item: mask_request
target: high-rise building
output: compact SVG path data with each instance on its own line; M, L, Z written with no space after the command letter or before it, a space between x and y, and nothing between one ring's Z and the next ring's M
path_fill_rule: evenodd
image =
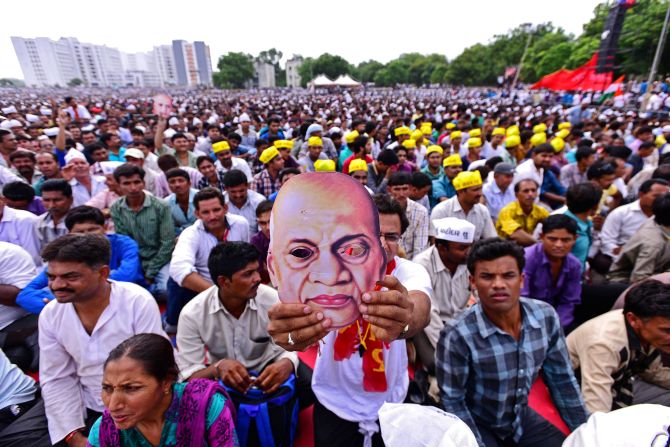
M157 46L147 53L124 53L116 49L105 46L79 42L76 38L60 38L57 42L47 38L32 38L11 37L27 86L64 86L74 79L81 79L87 86L159 86L176 85L191 86L212 84L212 72L209 48L204 42L173 41L172 45Z
M294 88L300 87L301 83L301 77L298 71L303 62L303 58L300 56L294 56L294 57L286 61L286 83L287 87Z

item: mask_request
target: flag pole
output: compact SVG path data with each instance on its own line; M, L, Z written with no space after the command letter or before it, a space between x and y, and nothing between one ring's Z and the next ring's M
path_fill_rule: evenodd
M651 89L653 81L655 77L664 47L667 34L668 24L670 20L670 5L666 12L665 18L661 33L647 82L647 88L644 99L641 104L640 112L642 112L646 109L649 98L651 95Z

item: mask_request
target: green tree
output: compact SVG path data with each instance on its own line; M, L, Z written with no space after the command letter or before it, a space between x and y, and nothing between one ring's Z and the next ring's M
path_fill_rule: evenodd
M383 69L385 65L375 60L370 60L368 61L359 63L354 73L360 82L366 83L369 82L373 82L376 74L382 69Z
M299 68L298 67L298 72L301 78L301 86L306 87L309 82L317 75L314 71L314 59L310 57L306 57L303 61Z
M449 83L459 85L493 85L496 81L496 77L499 73L490 62L493 58L490 47L482 44L475 44L465 50L449 64L446 77Z
M83 82L81 79L77 78L73 78L66 84L70 87L75 87L79 86L83 84Z
M332 55L328 53L324 53L314 60L313 66L312 70L315 76L320 74L324 74L331 79L334 79L343 74L349 74L352 70L351 66L343 57L336 55Z
M374 79L375 84L379 86L393 86L397 84L401 84L408 83L410 79L410 75L409 66L406 60L396 59L388 63L386 67L377 72Z
M230 52L220 57L217 64L218 72L213 73L213 82L216 87L221 88L244 88L246 82L253 79L254 74L253 59L251 55L239 52Z

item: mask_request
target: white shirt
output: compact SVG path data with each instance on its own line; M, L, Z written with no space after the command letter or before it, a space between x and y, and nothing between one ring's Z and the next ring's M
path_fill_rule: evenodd
M535 180L538 185L538 192L542 185L543 181L544 168L537 169L532 159L528 159L517 166L516 170L516 174L514 178L514 184L518 183L520 180L529 179ZM539 199L539 193L538 196Z
M247 192L248 196L247 200L240 209L232 203L229 198L226 199L229 213L232 214L244 217L248 221L249 227L249 234L252 235L258 232L256 211L256 207L262 202L266 200L265 196L250 189Z
M186 277L191 273L196 272L212 283L208 267L208 261L211 250L221 242L212 234L206 230L200 218L194 224L182 231L175 246L170 264L170 277L181 286ZM249 242L250 238L248 221L243 217L228 213L225 216L228 223L229 231L226 241L240 241Z
M75 178L71 179L69 182L72 188L73 203L72 207L83 205L99 192L107 188L104 177L100 176L90 175L91 185L91 190L90 194L86 187Z
M601 251L606 254L616 259L619 257L614 255L614 249L618 247L623 247L627 241L631 238L644 222L650 218L640 209L639 199L634 202L615 208L606 218L600 233Z
M397 340L390 343L390 348L384 348L383 357L388 387L386 392L366 392L363 387L363 378L362 357L354 353L348 360L334 361L334 347L337 331L332 331L325 337L318 354L312 380L312 388L319 402L342 419L359 423L359 431L365 435L365 446L370 445L372 435L378 432L377 414L384 402L400 403L405 399L409 381L407 369L408 363L405 340ZM432 291L428 274L424 268L417 264L407 260L395 257L396 267L391 274L397 278L408 291L420 291L431 297Z
M475 232L474 241L485 238L494 237L498 237L488 210L485 205L478 203L473 207L467 215L465 213L458 199L458 195L451 198L436 205L433 209L430 216L430 229L429 234L435 237L435 233L432 221L438 219L446 217L454 217L466 220L475 226Z
M55 443L77 428L83 427L87 408L100 412L104 409L101 397L101 387L104 362L112 349L131 336L142 333L154 333L166 336L162 329L160 313L157 303L150 293L138 285L110 280L111 288L109 304L100 316L92 333L88 335L72 303L60 303L56 300L49 302L39 315L40 379L51 441Z
M77 104L77 113L80 121L81 120L89 120L92 118L91 117L90 113L86 107L80 104ZM66 112L70 115L71 119L75 120L75 114L72 106L71 106L66 109Z
M250 168L248 163L244 160L236 157L231 157L232 163L231 168L225 168L218 159L215 163L215 167L225 173L231 170L236 169L242 171L246 176L248 180L248 184L253 182L253 175Z
M39 217L27 211L14 209L5 205L0 220L0 241L8 242L20 246L31 255L36 266L41 268L42 264L42 259L40 253L40 241L37 226Z
M22 290L37 274L35 265L29 253L19 246L8 242L0 242L0 285L10 285ZM9 306L0 304L0 330L29 313L19 306Z
M563 447L664 447L668 441L668 430L670 423L670 408L662 405L652 404L638 404L606 413L598 412L592 414L586 422L578 427L563 443Z
M8 168L4 166L0 166L0 188L2 188L5 184L18 181L21 182L27 182L23 178L18 176ZM4 157L0 156L0 160L4 161Z

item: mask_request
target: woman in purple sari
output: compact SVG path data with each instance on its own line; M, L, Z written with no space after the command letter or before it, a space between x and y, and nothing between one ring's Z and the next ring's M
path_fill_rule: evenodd
M234 423L234 407L226 392L217 382L203 379L193 380L186 384L176 383L178 371L171 342L157 334L139 334L128 339L112 350L104 365L102 395L105 411L92 427L87 444L92 447L189 447L194 446L231 447L238 446Z

